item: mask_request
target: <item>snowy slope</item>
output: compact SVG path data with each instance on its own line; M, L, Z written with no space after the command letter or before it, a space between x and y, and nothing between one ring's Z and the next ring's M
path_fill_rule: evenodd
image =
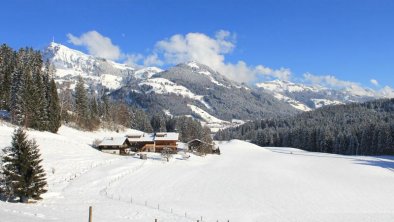
M324 106L333 105L337 105L344 104L343 102L335 100L319 99L311 99L314 103L315 108L320 108Z
M272 80L274 81L270 81L258 83L255 86L265 89L269 91L278 92L287 92L285 91L292 92L308 91L312 91L316 92L325 88L321 87L313 86L308 86L287 81L277 80Z
M371 221L388 222L394 220L394 191L391 187L394 183L394 161L392 157L378 157L346 156L317 153L311 153L290 148L262 148L243 141L220 142L221 156L211 155L204 157L193 156L185 161L180 154L167 163L160 160L159 156L150 153L147 161L132 157L124 157L98 152L88 145L93 139L111 135L122 135L109 132L82 132L62 126L58 134L33 131L28 132L29 138L35 138L40 146L44 159L43 163L48 175L49 190L44 199L35 204L24 204L0 202L0 221L86 221L88 206L93 206L93 221L117 221L152 222L156 217L160 222L195 221L203 216L203 221L240 221L245 222L260 221L293 222L297 221L310 222L318 221L325 222L367 222ZM13 128L2 125L0 129L0 146L9 145Z
M306 105L301 102L290 98L280 93L275 92L274 91L273 96L279 100L283 101L289 104L295 108L302 111L311 111L312 109Z
M190 91L190 90L183 86L177 84L167 79L163 78L151 78L138 84L141 86L142 85L147 85L151 87L152 88L144 93L148 93L148 94L153 92L159 94L174 94L179 95L183 97L187 97L194 100L201 100L203 96L197 95L196 95Z
M142 68L136 71L135 70L134 76L139 79L148 79L152 77L153 75L161 72L165 70L155 67L145 67L147 68Z
M233 121L231 122L222 120L215 117L208 113L202 109L194 105L188 104L187 106L190 108L194 116L198 118L203 126L208 126L206 127L210 128L211 132L214 133L218 132L220 129L224 129L230 127L235 127L240 125L244 123L243 121L239 122L240 121Z
M389 87L386 87L380 90L374 90L356 85L352 85L341 89L333 89L316 85L307 85L300 83L295 83L287 81L276 80L257 83L256 87L273 95L280 100L288 103L299 110L306 111L328 105L332 105L343 104L353 102L363 102L374 99L383 98L390 98L394 97L394 90Z
M104 59L91 56L77 50L72 49L58 43L52 42L45 50L43 53L44 59L49 59L56 68L55 79L58 83L61 83L67 81L74 85L77 76L82 76L88 84L94 88L98 85L101 85L111 90L119 89L124 83L128 76L134 72L134 68L127 65Z

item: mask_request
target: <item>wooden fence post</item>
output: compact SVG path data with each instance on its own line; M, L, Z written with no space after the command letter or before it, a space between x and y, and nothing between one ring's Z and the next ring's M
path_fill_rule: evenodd
M92 222L92 206L89 206L89 222Z

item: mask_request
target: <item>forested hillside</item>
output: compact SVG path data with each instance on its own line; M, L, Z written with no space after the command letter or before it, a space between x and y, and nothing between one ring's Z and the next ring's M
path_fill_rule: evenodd
M40 51L33 50L32 48L22 48L16 51L4 44L0 48L0 110L4 110L10 113L11 122L17 125L34 128L40 130L46 130L56 133L61 124L59 100L56 85L53 78L54 70L50 63L43 61Z
M245 124L236 128L228 129L218 132L215 137L217 140L240 139L249 140L256 144L263 146L293 147L311 151L332 153L354 155L371 155L394 154L394 99L386 99L357 104L342 105L330 106L321 108L314 111L302 113L293 117L267 119L245 123Z

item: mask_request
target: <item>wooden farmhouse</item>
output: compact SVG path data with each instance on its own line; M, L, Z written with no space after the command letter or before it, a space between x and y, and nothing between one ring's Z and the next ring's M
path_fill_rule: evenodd
M156 133L147 133L133 134L127 135L127 138L130 143L131 149L136 152L160 152L165 148L170 148L175 154L177 151L177 143L179 139L179 135L178 133L170 132L160 132Z
M131 150L135 152L143 151L150 152L155 152L154 134L142 133L138 133L134 134L131 134L127 135L127 138L130 144Z
M130 147L131 145L127 137L110 137L108 138L104 138L104 140L98 145L98 149L102 151L107 153L124 155L129 153L130 151Z

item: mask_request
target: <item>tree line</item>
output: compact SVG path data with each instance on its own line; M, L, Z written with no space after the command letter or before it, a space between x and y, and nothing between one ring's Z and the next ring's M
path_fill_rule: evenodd
M219 140L240 139L247 140L261 146L292 147L310 151L352 155L375 155L394 154L394 99L386 99L384 100L378 100L362 103L356 103L345 105L328 106L313 111L307 112L291 117L266 119L248 122L238 127L220 131L215 135L215 139Z
M57 132L61 124L60 108L59 99L55 82L53 77L55 70L48 61L44 62L40 51L33 50L32 48L22 48L16 51L4 44L0 46L0 110L7 110L10 114L11 123L21 126L32 128L43 131Z

